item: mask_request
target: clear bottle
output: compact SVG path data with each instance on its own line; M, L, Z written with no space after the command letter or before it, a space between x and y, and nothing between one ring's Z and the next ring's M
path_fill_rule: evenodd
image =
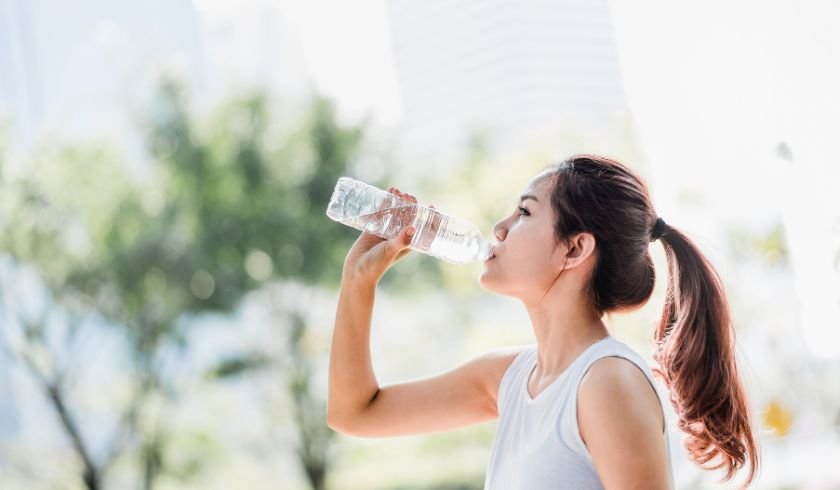
M349 177L341 177L338 181L329 203L326 213L329 218L341 223L386 239L391 239L407 226L415 226L415 231L409 248L455 264L464 264L487 259L491 252L491 244L483 236L476 226L467 221L448 216L434 209L402 199L394 194Z

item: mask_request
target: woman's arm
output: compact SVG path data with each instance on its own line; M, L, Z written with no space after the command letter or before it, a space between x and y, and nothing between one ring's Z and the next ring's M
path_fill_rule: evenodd
M520 346L498 348L475 357L452 369L436 375L380 387L375 377L370 355L369 335L375 288L368 283L348 281L342 284L330 358L327 425L346 434L362 437L389 437L431 433L450 430L497 419L497 397L500 381L508 366L524 347Z
M413 231L412 227L404 227L396 236L388 240L364 231L359 236L347 254L343 268L330 357L327 419L329 425L353 419L366 408L377 394L379 389L372 366L369 345L371 323L376 287L380 279L392 265L411 252L409 248ZM388 191L412 202L417 199L392 187Z
M370 350L370 328L375 295L376 283L360 280L342 280L330 353L327 422L330 426L345 420L351 420L367 408L379 389L372 365Z
M327 423L332 428L351 435L377 437L416 434L448 430L497 418L496 399L500 378L522 347L497 349L476 357L446 372L426 378L380 387L375 377L370 354L370 332L376 285L388 268L408 253L411 237L407 228L388 241L363 231L348 253L343 270L330 357ZM414 197L391 187L390 191L412 202L417 202ZM438 224L433 224L429 231L436 234Z
M669 488L668 459L664 435L665 426L664 415L659 399L644 373L632 362L618 357L606 357L595 362L583 377L579 388L577 409L579 430L605 489L638 489L653 490Z

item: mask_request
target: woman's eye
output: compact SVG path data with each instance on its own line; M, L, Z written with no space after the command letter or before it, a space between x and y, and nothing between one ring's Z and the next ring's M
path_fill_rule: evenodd
M525 208L520 206L518 209L520 211L520 215L530 215L530 212Z

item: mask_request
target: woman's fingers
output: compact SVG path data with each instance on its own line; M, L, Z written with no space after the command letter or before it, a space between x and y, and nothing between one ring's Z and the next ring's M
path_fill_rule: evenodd
M400 191L399 188L394 187L390 188L393 189L394 193L398 195L400 197L415 203L417 202L417 200L413 195Z
M418 202L415 196L411 194L403 192L397 187L391 187L388 191L407 201L414 203ZM398 253L396 258L397 260L403 257L411 252L411 248L406 248ZM413 212L410 217L406 217L406 223L412 222L414 218L415 214ZM434 209L434 204L429 207Z

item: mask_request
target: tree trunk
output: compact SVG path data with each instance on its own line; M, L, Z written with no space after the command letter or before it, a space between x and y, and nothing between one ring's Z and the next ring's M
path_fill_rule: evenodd
M61 389L58 384L53 382L46 385L48 396L60 418L63 427L70 438L74 448L82 461L84 466L83 479L86 487L90 490L99 490L101 487L101 475L99 470L93 461L85 445L79 430L66 407Z

